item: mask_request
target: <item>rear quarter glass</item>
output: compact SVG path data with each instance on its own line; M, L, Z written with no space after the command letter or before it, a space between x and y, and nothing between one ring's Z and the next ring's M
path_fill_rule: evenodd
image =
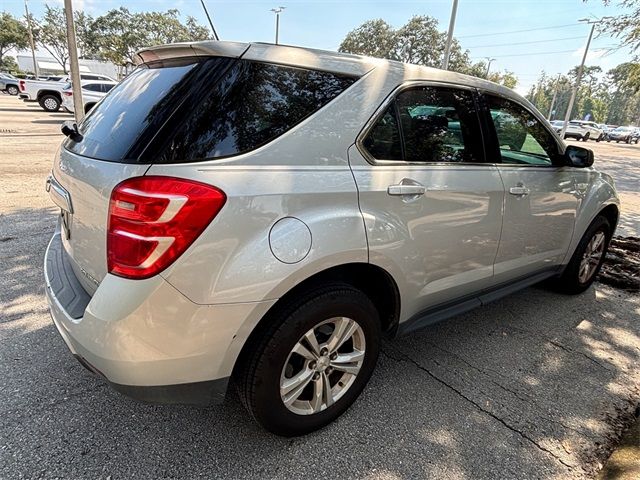
M80 142L66 141L65 148L84 156L115 162L148 164L193 162L232 156L252 150L278 137L334 99L358 79L351 76L258 62L218 57L147 64L135 71L109 94L79 127L83 138Z

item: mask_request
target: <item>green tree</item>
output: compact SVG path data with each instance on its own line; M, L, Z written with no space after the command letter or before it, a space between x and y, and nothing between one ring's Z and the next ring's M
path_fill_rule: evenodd
M34 21L36 27L34 30L34 35L36 42L46 50L60 65L65 74L68 74L67 63L69 56L66 33L66 21L63 7L51 7L45 4L45 12L42 19Z
M95 19L91 27L91 37L100 56L120 66L125 66L133 62L133 58L136 52L142 48L160 44L204 40L210 38L208 29L198 24L194 17L188 17L184 25L180 20L178 10L174 9L163 12L132 13L125 6L118 9L114 9Z
M14 57L10 56L4 56L0 62L0 70L5 71L12 73L19 73L20 69Z
M367 21L355 29L349 32L339 47L340 52L352 53L380 58L394 59L397 48L394 28L381 19Z
M27 28L18 20L10 14L6 12L2 12L0 15L0 63L2 63L4 55L11 49L23 49L27 48L29 44Z
M440 67L444 53L447 37L447 33L438 29L438 23L435 18L428 16L413 16L408 22L397 30L381 19L367 21L347 34L340 46L338 51L383 58L433 67ZM467 50L463 50L457 40L453 38L449 61L449 69L458 72L485 78L486 72L486 64L482 62L472 63ZM513 88L517 83L517 79L513 73L509 72L500 73L494 72L489 79Z
M619 15L605 17L598 27L599 32L608 34L621 39L621 46L628 46L635 55L636 62L640 62L640 1L636 0L619 0L615 3L625 12ZM636 91L640 91L640 63L637 63L630 67L630 71L626 81L630 87ZM602 0L605 5L609 5L615 2L611 0Z

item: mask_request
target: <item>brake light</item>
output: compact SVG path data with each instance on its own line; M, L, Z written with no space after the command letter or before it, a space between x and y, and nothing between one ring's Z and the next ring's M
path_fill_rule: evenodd
M127 278L136 279L148 278L159 273L173 263L194 241L215 217L226 202L226 194L213 186L194 181L170 177L156 176L145 176L128 179L117 185L112 192L110 201L107 234L107 257L108 271L113 274Z
M63 95L68 96L72 96L73 94L73 92L71 91L63 91L63 93L62 91Z
M23 80L19 80L19 87L22 92L24 92L26 87L25 86L25 81Z

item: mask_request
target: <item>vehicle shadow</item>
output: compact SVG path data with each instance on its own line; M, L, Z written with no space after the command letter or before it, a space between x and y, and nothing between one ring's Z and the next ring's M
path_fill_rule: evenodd
M0 217L0 371L3 381L0 408L0 437L4 438L0 477L118 478L128 476L143 478L246 477L415 478L568 478L586 475L603 459L635 407L640 379L636 368L640 355L640 299L600 286L574 298L535 287L404 338L384 342L378 368L362 396L346 414L327 428L302 438L284 439L265 433L250 418L231 390L224 404L208 408L145 405L129 399L110 389L101 378L89 373L73 359L48 318L42 276L43 253L56 220L54 209L22 209Z

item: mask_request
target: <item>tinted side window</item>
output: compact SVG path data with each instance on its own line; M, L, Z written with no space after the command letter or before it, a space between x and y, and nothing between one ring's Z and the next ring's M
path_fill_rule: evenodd
M383 160L403 160L399 128L395 111L395 106L393 103L376 122L367 135L363 143L368 152L376 159Z
M254 149L276 138L322 107L340 94L357 79L350 76L265 63L239 60L235 62L219 81L215 81L215 75L202 76L201 83L194 81L192 87L193 93L176 112L174 116L144 155L147 159L165 163L172 163L193 161L231 156Z
M98 84L87 84L82 87L83 89L95 92L100 92L101 90L101 86Z
M517 164L551 165L558 161L558 146L552 133L547 130L533 115L521 106L509 100L493 96L487 96L489 111L496 132L502 163Z
M112 89L113 89L115 85L109 84L103 84L101 85L102 91L103 93L107 93Z
M404 142L404 157L407 162L483 162L483 148L478 117L473 95L470 91L435 87L423 87L402 92L396 100Z
M410 162L430 163L437 162L484 162L484 151L474 96L468 91L448 88L432 87L420 87L401 92L387 110L371 129L363 142L364 146L373 157L380 160L402 160Z

